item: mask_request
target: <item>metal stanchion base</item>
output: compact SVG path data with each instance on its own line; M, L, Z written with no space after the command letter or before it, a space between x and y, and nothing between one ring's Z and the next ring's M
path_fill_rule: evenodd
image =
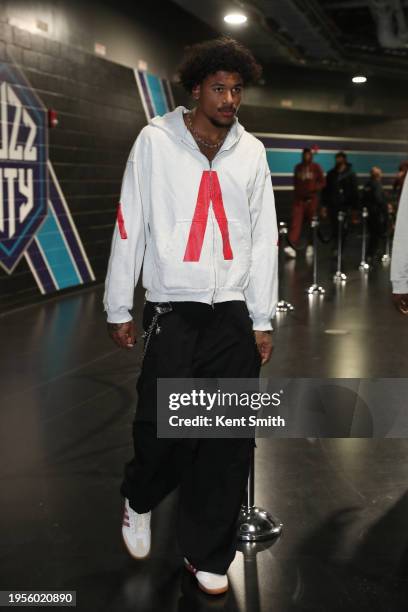
M361 261L361 263L359 265L359 269L362 270L368 270L370 269L370 265L365 261Z
M274 517L265 510L256 506L249 507L247 506L242 506L238 521L238 539L247 542L260 541L275 538L282 534L283 525L277 517Z
M294 306L290 303L284 300L280 300L277 305L277 311L280 312L294 311Z
M317 283L313 284L305 291L309 294L325 294L325 289L317 284L315 284Z
M348 279L347 278L346 274L340 271L337 271L333 277L333 281L336 282L344 282Z

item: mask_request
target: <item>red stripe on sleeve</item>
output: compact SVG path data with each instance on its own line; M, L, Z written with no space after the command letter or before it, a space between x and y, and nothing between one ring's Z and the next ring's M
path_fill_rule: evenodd
M121 238L123 239L127 239L127 234L125 226L124 219L122 211L121 203L119 202L117 210L117 221L120 234Z

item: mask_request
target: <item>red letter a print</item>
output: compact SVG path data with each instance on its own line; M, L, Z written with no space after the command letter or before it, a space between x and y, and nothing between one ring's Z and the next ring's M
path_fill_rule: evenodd
M233 255L229 239L228 224L223 202L221 189L216 171L203 171L201 179L195 208L183 261L188 262L196 262L200 260L201 252L207 224L210 202L212 202L213 210L221 233L223 245L223 254L225 260L233 260Z

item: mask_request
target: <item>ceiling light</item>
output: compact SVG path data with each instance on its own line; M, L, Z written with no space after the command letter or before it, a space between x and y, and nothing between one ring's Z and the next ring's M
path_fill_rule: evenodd
M239 25L244 23L247 21L247 17L244 14L240 13L232 13L224 16L224 21L229 24Z
M367 81L367 77L366 77L362 75L357 75L353 77L352 80L353 83L358 84L364 83Z

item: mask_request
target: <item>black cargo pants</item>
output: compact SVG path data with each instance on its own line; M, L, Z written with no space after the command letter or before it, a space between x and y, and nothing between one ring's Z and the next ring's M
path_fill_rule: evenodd
M255 342L251 319L244 301L228 301L211 306L197 302L171 302L172 311L161 315L157 321L161 332L151 334L137 385L138 403L133 429L134 457L126 466L121 491L136 512L143 513L153 509L167 494L180 484L180 498L177 527L178 538L183 555L200 570L224 574L235 556L236 548L236 524L248 477L250 454L254 441L246 438L220 439L173 439L157 438L156 425L156 378L258 378L261 360ZM148 329L155 313L153 302L146 302L143 315L143 328Z

